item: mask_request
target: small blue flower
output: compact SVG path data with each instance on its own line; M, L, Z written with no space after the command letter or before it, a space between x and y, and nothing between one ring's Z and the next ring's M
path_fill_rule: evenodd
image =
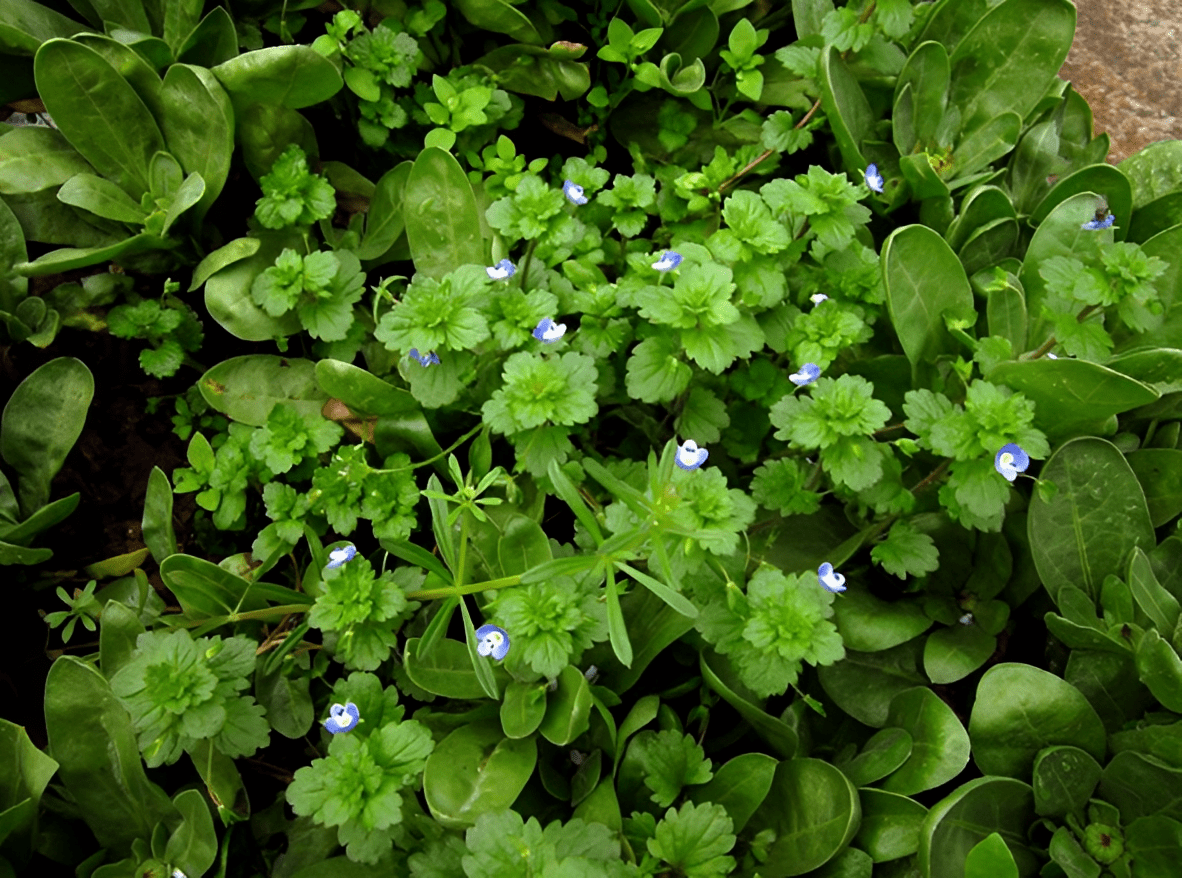
M353 559L356 554L356 549L354 545L350 544L344 547L332 550L329 555L330 559L324 569L337 569Z
M594 683L597 678L598 678L599 674L598 668L594 665L590 665L584 676L588 681L590 683Z
M676 465L684 470L696 470L706 461L709 452L703 448L699 448L693 440L686 440L678 449L675 458Z
M563 186L564 193L571 202L577 205L582 205L586 204L588 200L584 195L584 191L583 187L569 180L565 180Z
M827 295L821 293L817 293L810 296L810 300L815 304L819 304L819 303L828 299Z
M662 272L666 272L675 269L679 266L683 259L682 255L674 251L665 251L660 260L652 264L652 268Z
M846 590L844 575L835 572L830 562L824 562L818 569L818 577L820 585L832 593L838 593Z
M1057 355L1056 355L1052 353L1048 352L1046 356L1050 359L1058 359Z
M553 343L558 341L564 336L566 329L566 324L555 324L553 320L549 318L543 318L538 324L532 333L535 338L545 343Z
M355 728L360 719L358 707L353 703L348 702L344 705L337 703L330 706L330 718L324 722L324 726L330 733L335 734L350 731Z
M971 612L967 612L957 620L963 625L968 625L972 624L973 620L973 616Z
M478 640L477 651L482 657L492 655L496 660L500 661L504 659L510 649L510 638L505 630L492 624L485 624L476 630L475 634Z
M422 355L418 352L417 348L412 348L409 352L410 357L420 363L421 366L426 367L435 364L439 364L440 360L436 353L432 352Z
M1030 459L1026 452L1015 443L1008 443L1001 448L995 457L995 469L1012 483L1019 472L1024 472L1029 465Z
M1110 228L1113 224L1115 220L1115 215L1110 213L1103 219L1093 219L1081 225L1081 229L1086 230L1097 230Z
M495 266L485 268L489 278L495 280L503 279L511 277L515 274L516 268L508 258L500 260Z
M883 192L884 184L883 178L878 172L876 163L870 163L865 171L865 180L866 184L873 192L881 194Z
M804 386L812 383L817 380L821 373L820 368L814 364L810 363L806 363L801 366L799 371L788 376L789 380L798 386Z

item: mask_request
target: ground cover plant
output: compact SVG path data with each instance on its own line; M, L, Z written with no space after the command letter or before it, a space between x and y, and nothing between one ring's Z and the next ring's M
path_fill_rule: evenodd
M0 874L474 878L629 876L1157 878L1176 872L1182 824L1182 145L1164 141L1112 167L1086 102L1056 75L1072 43L1076 8L1067 0L797 0L361 2L10 0L0 12L0 98L28 116L0 134L0 285L5 409L0 424L0 559L5 565L14 698L0 721Z

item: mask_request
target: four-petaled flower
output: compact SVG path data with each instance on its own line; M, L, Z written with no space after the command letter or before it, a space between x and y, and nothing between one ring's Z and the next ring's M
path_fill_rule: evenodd
M817 380L821 373L820 369L817 365L810 363L806 363L801 366L799 371L788 376L789 380L798 386L804 386L812 383Z
M492 624L485 624L476 630L475 634L478 640L477 647L478 654L482 656L492 655L496 660L500 661L504 659L510 649L510 639L504 629Z
M693 440L687 440L678 448L675 458L675 462L682 470L696 470L706 461L709 452L703 448L699 448Z
M424 355L420 354L417 348L412 348L409 352L409 356L418 362L424 367L440 363L438 355L434 352L430 352Z
M832 593L838 593L846 590L844 575L835 572L830 562L824 562L818 569L818 577L820 585Z
M651 267L662 272L666 272L675 269L679 266L683 259L682 255L674 251L665 251L662 256L657 262L653 263Z
M511 277L515 274L516 268L508 258L500 260L495 266L486 267L486 272L489 278L495 280L503 279Z
M571 202L577 205L582 205L586 204L588 199L585 197L583 187L569 180L565 180L563 186L564 193Z
M553 343L558 341L564 336L566 329L566 324L556 324L551 318L543 318L534 329L532 334L537 339L545 343Z
M817 293L810 296L810 300L815 304L819 304L819 303L828 299L828 296L822 293Z
M960 617L958 621L963 625L968 625L972 624L973 620L973 616L971 612L967 612Z
M358 723L360 719L358 707L353 703L348 701L344 706L336 702L330 708L330 718L324 722L324 726L330 733L335 734L351 731Z
M1097 230L1110 228L1113 225L1115 218L1114 214L1109 213L1104 219L1093 219L1081 225L1081 229L1086 230Z
M877 165L871 162L865 170L865 180L866 184L873 192L881 194L883 192L884 184L883 178L878 172Z
M354 558L356 554L356 547L352 544L336 549L332 550L329 555L330 561L326 564L325 569L335 569L340 567Z
M1015 443L1008 443L1001 448L995 457L995 469L1012 483L1015 479L1017 474L1026 470L1029 465L1030 459L1026 452Z

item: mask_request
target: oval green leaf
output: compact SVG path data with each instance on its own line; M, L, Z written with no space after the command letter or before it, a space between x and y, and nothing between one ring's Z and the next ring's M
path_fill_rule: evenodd
M1100 780L1102 767L1091 755L1077 747L1063 745L1046 748L1038 753L1033 766L1033 785L1035 808L1039 816L1062 818L1086 806Z
M441 741L428 758L423 775L423 792L432 815L444 828L462 830L472 826L481 814L503 811L512 805L533 773L537 760L536 742L532 736L518 741L503 737L496 722L484 721L457 729Z
M891 703L887 722L892 726L906 730L912 738L912 749L907 761L880 784L883 789L903 795L913 795L939 786L955 778L968 764L970 753L969 735L951 708L927 687L917 687L897 694Z
M540 733L553 744L560 746L568 744L589 728L592 699L588 681L574 665L568 665L559 673L557 690L549 694L544 717L539 727Z
M925 614L921 605L912 598L889 602L878 599L865 590L847 592L834 605L834 622L847 649L863 652L873 652L889 649L911 640L926 631L933 621Z
M967 782L931 808L921 830L917 863L924 874L937 874L944 864L965 862L970 852L980 841L996 832L1000 834L1018 864L1021 875L1036 875L1042 862L1029 847L1026 840L1028 827L1034 820L1033 795L1029 784L1008 778L982 777Z
M917 668L922 650L922 641L918 638L888 650L870 653L846 649L846 657L835 664L817 667L818 678L825 692L841 709L860 722L875 728L881 728L887 724L891 700L899 693L912 687L925 685L927 681Z
M404 199L407 235L416 270L438 280L461 265L483 263L483 247L475 198L471 185L457 160L449 153L437 147L422 149L406 180Z
M958 625L935 630L926 640L924 652L924 670L933 683L945 684L957 681L966 677L986 662L996 647L996 639L976 625Z
M238 422L257 427L264 426L273 407L281 402L291 405L310 426L323 420L321 411L329 396L317 385L314 362L304 359L289 359L273 355L255 354L226 359L207 371L198 383L203 398L214 408Z
M923 805L906 796L871 788L859 790L862 813L861 823L854 838L854 844L869 853L874 862L885 862L909 856L918 850L920 831L928 811Z
M527 737L536 731L546 713L546 685L513 680L506 689L504 699L500 707L500 717L503 731L507 737L517 739Z
M279 105L296 110L326 101L338 92L343 85L343 78L333 63L307 45L268 47L244 53L215 67L211 71L228 91L237 93L254 102Z
M861 753L847 763L839 766L855 786L862 787L886 777L899 768L907 761L911 753L913 744L911 736L904 728L889 727L877 731L864 745Z

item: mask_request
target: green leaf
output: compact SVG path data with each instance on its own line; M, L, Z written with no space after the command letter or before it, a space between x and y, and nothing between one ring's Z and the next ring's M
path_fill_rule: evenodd
M1133 549L1129 564L1128 581L1130 591L1138 606L1152 621L1162 635L1169 638L1175 630L1182 614L1178 600L1168 591L1160 585L1151 565L1148 557L1140 547Z
M291 45L270 47L244 53L211 69L226 90L255 103L278 105L291 109L300 109L324 102L337 93L343 85L343 79L334 64L307 45Z
M31 742L24 728L7 720L0 719L0 751L6 754L5 766L0 769L0 801L7 809L0 813L0 836L4 841L7 853L26 856L32 853L38 806L45 788L58 769L58 763L40 750Z
M51 483L82 432L94 391L94 377L83 362L73 357L59 357L39 367L19 384L6 404L0 430L0 455L16 473L18 480L17 489L23 519L30 516L48 503Z
M940 235L924 225L909 225L893 231L883 244L881 257L889 311L901 344L914 368L920 362L933 363L938 354L956 352L957 345L945 327L945 316L959 320L975 321L972 291L960 260Z
M935 864L966 861L977 844L994 833L1000 833L1018 865L1018 875L1035 875L1044 859L1038 856L1027 844L1027 828L1034 821L1033 798L1029 784L1006 777L980 777L963 784L931 808L921 830L918 854L918 867L930 874Z
M934 146L936 133L943 119L948 98L947 94L950 80L950 68L947 50L939 42L929 41L918 45L907 59L896 81L894 103L897 108L904 89L910 87L912 113L914 120L914 136L900 140L898 132L894 135L896 146L902 155L910 154L918 141L923 147Z
M271 727L288 739L297 740L308 734L314 723L314 711L309 689L310 680L303 675L286 673L283 665L268 674L261 667L256 675L254 692L258 702L266 711L267 720Z
M945 684L961 680L986 663L997 647L996 638L975 625L958 625L936 630L926 639L924 651L924 670L933 683Z
M546 687L540 683L526 683L514 680L507 687L500 709L500 719L505 735L513 739L527 738L537 730L545 715L547 702Z
M198 173L206 186L199 200L194 222L199 222L220 194L228 178L235 137L235 117L230 98L210 71L201 66L174 64L167 69L161 90L161 101L164 108L161 127L165 141L187 174Z
M833 131L846 171L859 178L865 169L866 163L861 151L863 141L870 134L874 119L869 103L857 79L832 45L826 45L822 51L819 63L819 78L821 105Z
M641 572L622 562L617 562L618 567L650 590L676 611L690 618L695 618L699 615L697 609L692 602L667 585Z
M1031 499L1028 523L1029 538L1036 568L1053 600L1061 588L1070 585L1083 589L1095 602L1105 575L1121 575L1131 551L1137 547L1150 550L1155 544L1153 528L1140 486L1124 457L1109 441L1087 436L1061 445L1043 467L1041 477L1053 481L1060 490L1050 502Z
M558 676L558 689L548 696L545 715L539 727L540 734L555 745L562 746L569 744L589 728L592 698L588 682L581 672L572 665L566 665Z
M472 826L482 814L504 811L512 805L533 773L537 760L536 740L532 737L516 740L503 737L495 721L486 721L458 728L440 742L427 760L423 773L423 791L432 816L445 828L462 830Z
M681 347L672 336L661 334L642 340L630 354L627 365L626 385L629 396L640 401L651 403L671 401L688 387L692 374L692 368L680 359Z
M928 681L917 668L922 650L922 643L914 639L891 649L873 652L856 652L847 648L845 659L835 664L817 667L818 678L827 695L844 711L861 722L875 728L886 726L891 700L899 693L915 686L926 685Z
M361 260L375 259L385 254L406 229L406 214L405 187L413 166L412 162L404 161L387 171L377 182L374 195L370 201L364 237L356 253Z
M100 174L111 179L136 200L148 190L148 168L153 154L166 148L163 137L151 112L128 82L95 50L69 40L51 39L41 45L34 60L34 71L40 96L61 133Z
M691 802L685 802L676 810L670 808L656 828L654 837L647 842L648 852L683 873L698 878L720 878L731 873L737 861L726 853L732 850L736 841L733 822L720 803L706 802L696 806Z
M908 576L920 576L935 571L939 565L939 554L931 537L914 529L906 520L900 520L892 526L886 540L874 546L870 556L888 572L904 580Z
M858 756L846 763L837 765L856 786L864 787L889 775L903 765L909 758L912 748L912 737L905 729L888 727L878 731L866 742Z
M549 33L550 29L542 18L532 19L505 0L457 0L457 8L468 21L479 29L507 35L519 42L540 46L546 41L541 32Z
M144 504L144 512L142 527L144 541L158 564L170 555L177 553L178 549L175 535L172 524L173 492L167 476L159 467L153 466L149 479Z
M746 698L736 692L707 662L706 651L700 653L700 667L703 679L708 686L716 692L736 710L743 719L750 723L756 733L767 742L774 752L783 759L790 760L797 753L798 741L796 732L784 722L769 715ZM712 656L711 660L720 671L725 667L729 670L729 664L722 656Z
M240 611L258 610L267 605L265 599L253 591L249 582L212 562L192 556L180 553L171 555L160 562L160 575L165 584L176 596L189 618L198 619L227 615ZM292 592L294 599L301 597L298 593Z
M914 854L918 848L920 831L928 810L913 799L893 793L872 788L859 790L862 809L861 821L853 843L870 854L876 862L895 860Z
M129 716L101 674L86 663L71 656L62 656L51 666L46 683L45 716L50 755L59 763L58 776L100 844L122 854L129 854L132 841L151 837L153 827L160 821L174 819L176 812L164 792L147 778Z
M1018 868L1010 851L999 832L993 832L971 848L965 862L965 878L1019 878Z
M408 239L417 272L438 280L463 264L483 264L483 246L475 198L470 183L456 159L449 153L437 147L428 147L420 152L406 180L404 192L405 218Z
M93 168L58 130L36 126L19 128L14 127L0 138L0 194L6 195L36 192L61 185L78 173L93 173Z
M1168 640L1163 639L1157 630L1151 628L1144 632L1135 650L1135 661L1139 677L1148 687L1155 697L1166 709L1177 713L1182 711L1182 660Z
M881 789L909 796L940 786L958 776L970 760L970 737L951 708L927 687L916 687L900 693L892 699L887 721L888 725L906 730L912 739L912 750L906 762L881 782Z
M477 678L465 644L455 640L444 638L440 640L422 657L415 655L419 638L409 638L403 656L403 663L412 682L429 692L449 698L475 700L487 697ZM493 671L498 686L505 686L509 681L508 674L498 665Z
M1071 47L1076 21L1075 7L1067 0L1005 0L992 8L957 44L950 57L951 75L950 103L961 110L962 131L971 132L1000 114L1012 110L1024 118L1031 113L1058 72Z
M468 653L475 672L476 678L485 694L493 700L500 700L500 695L497 685L486 657L480 656L476 649L477 643L474 626L465 601L461 594L460 599L460 607L464 620L465 637Z
M209 809L201 792L195 789L189 789L177 794L173 799L173 804L181 814L182 822L169 837L164 854L166 861L186 874L201 875L209 870L217 856L218 843Z
M697 784L685 791L686 800L700 805L713 804L721 806L732 821L734 832L741 832L766 799L772 785L777 763L775 759L763 753L751 752L738 755L719 767L711 780L704 784Z
M1033 770L1033 786L1036 810L1039 815L1060 818L1083 809L1091 798L1101 777L1101 765L1089 754L1075 746L1054 746L1041 751L1036 757Z
M214 408L236 421L258 427L264 426L273 408L281 402L293 407L311 428L323 422L321 410L328 397L318 386L315 376L315 363L305 359L289 359L272 355L255 354L226 359L206 372L197 383L204 399Z
M1031 777L1034 757L1045 747L1056 744L1067 744L1081 748L1098 760L1104 758L1106 747L1104 727L1095 711L1079 690L1055 675L1032 666L1013 663L1002 663L989 669L981 678L969 723L969 733L975 762L983 772L1027 780Z
M1144 492L1152 523L1155 528L1168 524L1182 511L1182 450L1171 448L1146 448L1126 454L1126 459L1136 475Z
M748 831L773 830L777 839L769 846L767 861L760 868L760 874L770 878L778 878L812 871L829 861L851 841L857 831L861 816L861 806L857 790L836 767L820 759L796 758L781 762L777 767L766 805L748 824Z

